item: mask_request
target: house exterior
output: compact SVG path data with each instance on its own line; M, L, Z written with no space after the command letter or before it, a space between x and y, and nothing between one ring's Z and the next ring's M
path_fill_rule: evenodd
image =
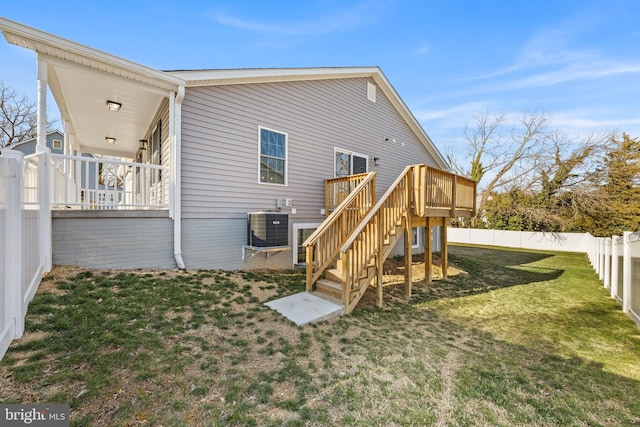
M109 187L100 183L99 172L97 163L80 163L79 176L80 188L86 189L93 188L104 193ZM62 156L69 154L73 151L73 147L69 147L69 143L61 132L57 131L53 131L46 134L46 146L50 151L51 154ZM31 155L36 153L37 143L37 138L32 138L27 140L12 144L6 148L21 152L25 155ZM64 174L64 162L58 161L54 166L58 171L59 174ZM78 153L79 156L93 159L94 155L90 153Z
M52 153L61 154L65 154L64 135L58 131L48 132L46 136L46 146ZM11 144L5 148L19 151L26 155L33 154L36 152L36 146L37 142L35 137L20 142Z
M65 133L53 135L72 145L80 153L92 153L121 158L110 163L82 163L83 177L88 167L114 171L108 208L91 203L79 188L87 184L68 178L58 193L75 195L72 201L52 203L52 262L94 268L162 268L219 269L290 268L305 262L304 240L328 217L327 180L375 171L375 196L380 199L408 165L418 164L444 171L450 170L446 161L378 67L164 71L149 68L0 17L0 29L8 42L37 52L39 114L46 110L46 90L50 90L61 112ZM286 245L255 246L248 243L248 213L269 212L286 217ZM84 162L80 156L58 153L40 127L36 145L49 147L51 162ZM433 233L414 227L412 250L421 253ZM441 221L415 225L447 225Z

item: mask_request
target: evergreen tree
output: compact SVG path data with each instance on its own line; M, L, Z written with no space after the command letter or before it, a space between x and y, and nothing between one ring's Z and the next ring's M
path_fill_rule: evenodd
M603 189L607 196L608 204L614 214L601 219L604 223L600 225L608 235L615 234L620 234L624 231L640 231L640 140L632 138L624 132L621 139L612 138L612 144L604 159L603 165L604 176Z

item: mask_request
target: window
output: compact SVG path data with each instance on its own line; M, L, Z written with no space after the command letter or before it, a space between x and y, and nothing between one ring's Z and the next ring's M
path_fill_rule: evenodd
M159 121L151 136L151 141L149 149L149 163L156 165L161 165L162 160L161 151L161 122ZM154 184L161 179L159 170L154 170L151 175L151 184Z
M259 182L263 183L285 185L287 184L287 172L286 168L287 158L287 134L259 127L259 144L260 148L259 157Z
M58 150L62 149L62 141L60 140L53 140L52 144L52 148Z
M418 248L420 245L420 228L419 228L416 227L412 228L412 248Z
M318 223L294 223L293 226L294 251L293 258L294 265L301 266L306 264L306 248L302 245L306 240L315 230L320 224Z
M335 176L338 177L362 173L366 173L368 170L368 156L336 148L334 149L335 157Z

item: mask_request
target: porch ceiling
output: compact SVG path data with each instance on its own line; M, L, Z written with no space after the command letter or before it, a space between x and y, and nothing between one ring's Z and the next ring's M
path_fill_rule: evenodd
M146 85L76 64L44 59L48 65L48 76L49 86L64 119L70 122L76 141L85 152L133 158L139 145L139 140L143 139L162 100L168 93ZM107 100L123 104L119 111L112 111L107 108ZM106 143L106 137L116 138L115 144Z
M48 85L62 114L62 120L70 124L69 132L75 135L75 141L83 151L131 158L135 156L140 140L144 137L162 100L185 83L182 79L152 68L147 67L0 17L0 30L9 43L32 50L37 53L38 60L47 63ZM122 108L117 112L108 110L106 100L122 103ZM106 137L116 138L115 144L107 144Z

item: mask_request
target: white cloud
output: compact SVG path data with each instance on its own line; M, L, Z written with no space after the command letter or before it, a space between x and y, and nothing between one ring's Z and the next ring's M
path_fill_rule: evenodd
M317 16L312 19L286 22L281 22L269 23L253 20L240 18L223 13L218 13L214 16L214 20L221 24L257 33L282 35L287 36L296 36L321 35L336 32L348 31L357 28L377 15L375 11L381 7L378 2L363 1L347 8L336 10L331 10Z
M551 125L567 132L604 132L623 131L633 135L640 135L640 118L636 117L621 117L611 118L611 111L599 111L595 110L591 111L576 110L574 111L567 111L551 114L550 117Z
M427 54L430 50L431 49L427 46L422 46L424 47L420 47L414 51L414 55L417 56L422 56Z
M475 102L471 102L458 105L444 109L436 110L418 110L414 111L415 116L419 121L438 120L463 117L467 118L484 113L488 109L489 103L485 101L479 101Z
M504 90L550 86L577 80L591 80L619 75L628 74L640 73L640 63L618 63L601 60L588 63L573 63L568 66L544 72L533 74L527 77L506 82L498 85Z
M497 70L469 78L467 81L476 80L490 81L498 77L503 77L500 83L489 83L485 86L478 88L479 92L503 90L523 89L556 85L567 82L582 80L590 80L626 74L640 73L640 62L610 59L595 50L581 49L573 49L568 47L569 31L564 29L546 29L534 37L520 50L513 63Z

